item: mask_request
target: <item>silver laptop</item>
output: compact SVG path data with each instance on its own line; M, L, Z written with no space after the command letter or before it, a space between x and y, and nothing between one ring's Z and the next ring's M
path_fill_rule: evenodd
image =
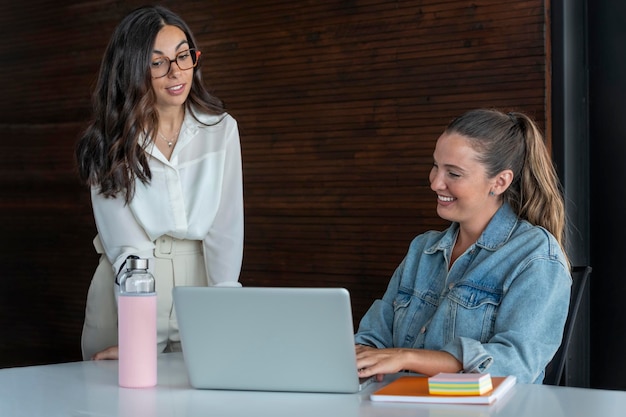
M357 373L350 298L348 291L342 288L228 287L192 287L178 286L173 289L174 304L179 326L183 354L190 382L194 388L208 389L352 393L359 391L371 380L360 381Z

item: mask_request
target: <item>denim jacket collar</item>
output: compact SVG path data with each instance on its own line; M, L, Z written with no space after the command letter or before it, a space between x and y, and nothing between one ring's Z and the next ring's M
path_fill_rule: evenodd
M475 245L485 249L493 251L504 245L508 241L520 220L514 212L508 203L504 203L497 211L489 222L487 226L478 239ZM442 251L451 250L454 245L459 228L458 222L453 222L449 228L442 234L441 238L424 252L431 254L437 251Z

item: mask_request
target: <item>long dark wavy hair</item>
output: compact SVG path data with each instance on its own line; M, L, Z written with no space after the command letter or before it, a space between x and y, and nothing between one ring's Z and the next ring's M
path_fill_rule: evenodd
M545 145L543 135L534 121L526 114L519 112L505 113L495 109L474 109L453 120L446 129L446 133L457 133L469 139L472 148L478 152L480 161L485 167L489 178L504 170L511 169L514 175L512 183L501 196L504 201L508 202L519 217L528 221L532 224L544 227L555 237L567 258L565 247L566 229L566 218L564 201L558 176L549 152Z
M176 26L185 33L190 48L198 48L190 28L178 15L161 6L146 6L137 9L126 16L116 28L104 53L95 90L92 97L93 119L78 141L75 152L80 180L88 186L98 186L100 194L108 198L115 198L123 194L126 204L132 200L137 180L147 184L152 178L144 148L150 141L139 142L142 136L153 137L158 128L158 114L155 107L156 97L151 86L150 64L154 42L159 31L166 25ZM192 85L185 105L186 111L193 115L192 107L209 114L221 115L226 111L223 102L208 92L203 82L199 65L194 68Z

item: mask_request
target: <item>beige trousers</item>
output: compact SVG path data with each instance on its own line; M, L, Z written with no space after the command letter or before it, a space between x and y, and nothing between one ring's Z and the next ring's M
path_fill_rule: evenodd
M180 341L172 297L173 286L185 285L192 286L208 286L202 241L179 240L168 236L162 236L155 241L153 268L156 283L157 299L157 348L159 352L180 350ZM94 274L88 291L81 342L83 359L88 360L96 353L108 347L118 345L117 310L115 279L113 269L104 252L100 240L97 235L93 242L97 252L101 254L99 264Z

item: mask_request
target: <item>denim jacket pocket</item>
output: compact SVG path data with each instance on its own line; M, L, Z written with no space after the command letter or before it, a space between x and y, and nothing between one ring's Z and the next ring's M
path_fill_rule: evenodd
M393 324L394 346L413 346L416 338L423 333L422 329L430 319L434 313L438 305L436 296L430 293L420 294L410 294L400 289L393 302L394 316Z
M492 337L497 310L502 300L503 296L502 291L498 289L490 289L473 285L470 283L462 283L453 287L448 294L447 298L451 304L450 312L452 321L454 324L454 334L450 337L469 337L484 343Z

